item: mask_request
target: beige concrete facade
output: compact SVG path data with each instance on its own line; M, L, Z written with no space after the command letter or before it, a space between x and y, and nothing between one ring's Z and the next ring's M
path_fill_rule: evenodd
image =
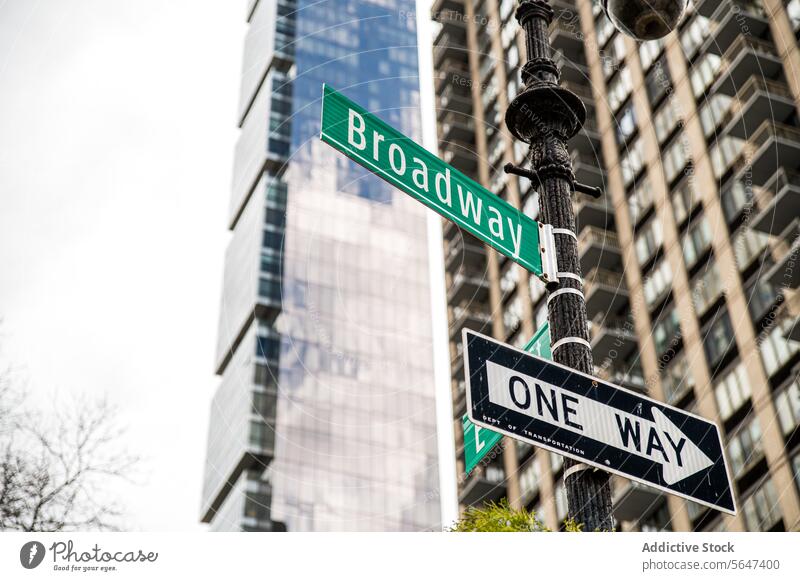
M678 30L660 42L641 45L613 31L598 6L586 1L556 0L551 39L564 84L584 98L589 114L584 132L571 141L577 179L603 187L603 202L575 198L582 271L597 375L716 421L724 434L739 514L731 517L615 477L615 511L621 530L797 530L800 526L800 304L800 178L800 44L800 0L695 1ZM527 181L503 174L504 163L522 164L526 149L513 141L501 120L511 98L520 90L519 71L524 61L524 43L513 15L516 3L508 0L436 0L432 13L442 27L433 44L441 152L472 148L472 156L457 151L451 163L535 218L539 196ZM507 497L511 505L536 510L550 528L558 528L566 510L560 461L548 452L506 439L503 452L465 476L460 416L465 413L463 367L460 361L460 331L465 325L521 347L544 321L544 286L520 267L481 245L481 255L470 263L483 282L465 290L455 282L468 261L448 261L454 409L461 507ZM461 233L445 224L445 254L458 252ZM469 71L468 90L462 91L452 71ZM453 111L462 113L459 139L453 140ZM476 312L473 318L455 315Z

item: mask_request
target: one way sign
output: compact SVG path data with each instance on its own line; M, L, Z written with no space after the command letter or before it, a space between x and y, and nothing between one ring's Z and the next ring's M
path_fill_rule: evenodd
M468 413L472 422L579 461L734 515L736 510L718 427L708 420L498 342L490 338L465 329L464 336Z

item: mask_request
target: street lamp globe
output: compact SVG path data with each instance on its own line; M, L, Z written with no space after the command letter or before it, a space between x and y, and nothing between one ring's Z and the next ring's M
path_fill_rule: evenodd
M607 15L618 30L638 40L654 40L665 36L675 29L680 21L688 4L688 0L603 0L603 6Z

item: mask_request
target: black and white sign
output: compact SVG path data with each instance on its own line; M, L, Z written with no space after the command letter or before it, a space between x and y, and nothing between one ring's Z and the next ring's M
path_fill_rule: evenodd
M700 417L498 342L490 338L465 329L463 333L468 409L469 417L474 423L599 468L731 514L736 512L719 430L716 424Z

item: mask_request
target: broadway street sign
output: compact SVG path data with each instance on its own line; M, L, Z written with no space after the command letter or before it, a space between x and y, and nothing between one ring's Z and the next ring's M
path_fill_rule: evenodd
M447 164L401 133L327 85L323 85L321 139L388 182L446 218L548 282L557 280L552 227L538 223L454 168Z
M718 427L708 420L506 345L466 329L463 333L468 410L472 422L590 465L731 514L736 511Z

